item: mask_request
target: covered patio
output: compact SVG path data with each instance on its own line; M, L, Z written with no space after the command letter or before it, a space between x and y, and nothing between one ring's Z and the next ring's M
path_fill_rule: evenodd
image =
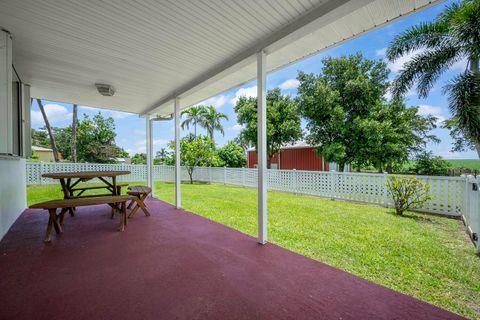
M199 1L103 2L98 3L0 0L0 57L1 61L0 104L0 240L0 300L0 319L375 319L455 319L456 315L268 243L266 185L266 100L267 74L292 63L434 4L428 0L353 0ZM147 184L153 188L153 121L173 117L175 125L175 207L154 199L146 200L153 214L149 217L138 215L130 221L125 233L116 232L107 206L80 207L74 217L67 217L63 234L47 245L41 242L48 216L39 210L26 210L25 160L30 154L30 97L136 113L145 118L147 151ZM257 79L258 116L258 235L254 238L181 209L180 133L180 111L253 79ZM12 102L12 78L19 84L18 101Z
M160 201L152 199L147 202L153 214L149 217L138 215L130 221L126 232L120 233L114 230L108 206L79 208L75 217L67 217L64 227L65 233L48 246L43 245L42 237L47 216L39 210L27 210L20 217L0 243L0 272L3 278L0 283L1 319L319 319L459 319L459 316L271 244L257 245L255 239L242 233Z

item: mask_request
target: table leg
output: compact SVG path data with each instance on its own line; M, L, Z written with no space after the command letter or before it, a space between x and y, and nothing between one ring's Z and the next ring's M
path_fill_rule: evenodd
M46 232L44 240L44 242L50 242L51 240L51 233L53 226L53 220L50 214L49 218Z
M70 198L71 190L69 190L69 184L66 183L64 178L61 178L60 181L64 195L64 199L66 199ZM72 217L74 216L74 212L73 208L68 208L68 210L70 214Z
M125 229L126 219L126 212L125 203L124 201L121 205L122 208L121 213L120 222L119 231L124 231Z
M148 194L143 194L139 196L138 196L136 200L135 199L136 204L132 211L130 212L129 217L130 218L132 218L138 209L141 208L144 213L146 216L150 216L150 214L144 203L144 201L148 196Z
M116 178L114 175L112 178L113 191L112 189L113 193L113 195L118 195L118 192L116 184Z
M53 224L53 226L57 234L58 234L62 233L62 229L57 218L56 211L58 210L54 209L49 209L49 213L51 218L52 218Z

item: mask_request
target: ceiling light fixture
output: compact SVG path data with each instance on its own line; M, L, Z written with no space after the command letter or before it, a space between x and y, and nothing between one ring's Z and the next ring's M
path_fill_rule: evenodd
M111 85L107 84L95 83L95 85L99 93L104 96L113 96L115 93L115 88Z

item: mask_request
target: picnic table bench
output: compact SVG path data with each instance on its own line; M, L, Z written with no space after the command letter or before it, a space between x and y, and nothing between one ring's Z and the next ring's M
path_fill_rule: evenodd
M102 189L106 189L110 191L112 193L107 194L97 195L92 195L82 196L85 197L91 197L107 195L114 194L114 193L111 187L104 185L101 185L97 186L91 186L77 187L69 189L70 195L70 197L80 197L86 191L91 190ZM128 183L122 183L120 184L116 184L116 195L120 195L121 193L121 188L124 187L128 186ZM74 192L79 192L75 196Z
M56 172L43 174L42 177L45 177L59 180L61 185L64 196L64 199L93 197L106 196L114 196L121 195L121 187L129 185L124 183L118 185L116 180L117 176L126 175L130 173L130 171L82 171L78 172ZM104 184L100 186L86 186L84 187L77 185L82 182L86 182L95 178L99 179ZM82 195L86 190L103 189L101 188L107 189L110 193L105 194L87 195ZM69 211L70 215L74 216L75 207L67 208L65 211ZM115 209L115 204L112 204L112 217ZM75 192L79 192L76 195Z
M112 208L116 208L116 204L120 204L120 210L121 216L119 230L123 232L127 223L126 206L126 201L139 201L137 196L130 195L118 195L114 196L105 196L82 198L73 198L57 200L53 200L35 204L30 206L31 209L44 209L49 211L49 219L44 242L50 242L52 229L53 227L58 235L62 232L61 224L63 223L64 214L69 208L103 204L108 204L112 206ZM58 215L57 214L57 209L62 209Z

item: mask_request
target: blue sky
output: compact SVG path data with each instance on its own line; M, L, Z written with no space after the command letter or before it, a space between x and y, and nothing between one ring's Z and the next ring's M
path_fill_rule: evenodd
M447 1L394 23L291 65L267 76L267 86L268 90L279 86L284 94L295 96L297 83L295 79L299 70L309 73L319 74L322 67L321 59L327 56L337 57L361 52L364 56L370 59L384 59L385 49L394 36L407 28L420 22L434 19L444 8L454 1ZM116 143L132 155L138 152L145 152L145 120L135 115L127 113L98 109L91 107L79 106L79 118L85 114L92 115L100 111L105 115L115 118L117 136ZM214 138L219 145L223 145L237 136L241 128L236 122L236 117L232 107L239 96L256 96L256 85L254 81L207 100L203 103L212 105L229 117L229 121L224 121L225 137L217 132ZM421 114L431 114L442 120L450 117L447 100L442 94L442 86L466 67L466 61L458 63L441 77L437 84L426 99L419 99L414 91L410 92L406 98L407 105L414 106L419 106ZM451 141L448 130L437 128L432 132L442 140L439 144L428 144L428 149L447 159L475 159L477 154L473 151L458 153L450 153ZM46 111L53 126L62 127L70 125L71 121L72 104L44 101ZM154 123L154 151L166 146L168 142L174 138L173 131L173 121ZM44 124L35 100L32 106L32 128L41 128ZM391 70L390 79L394 77L408 57L404 57L389 66ZM205 133L200 128L199 133ZM182 135L189 133L184 131Z

